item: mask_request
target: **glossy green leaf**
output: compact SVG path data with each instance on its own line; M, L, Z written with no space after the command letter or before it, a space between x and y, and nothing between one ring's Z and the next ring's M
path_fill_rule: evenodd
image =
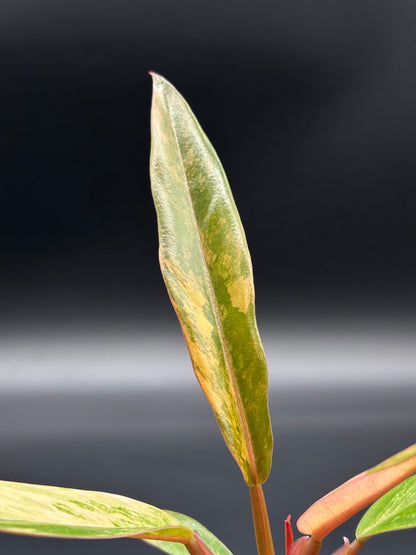
M170 511L166 511L180 522L186 527L198 533L199 535L214 555L232 555L231 551L213 534L199 522L192 518L183 514ZM171 555L189 555L188 551L184 545L177 543L162 541L146 540L146 542L153 545L159 549L168 553Z
M355 476L327 494L309 507L297 521L297 525L300 532L308 534L321 541L326 535L355 514L373 502L395 486L416 472L416 443L375 466Z
M152 506L123 496L101 492L80 490L40 485L0 481L0 532L38 536L52 536L56 537L100 539L132 536L136 537L185 542L189 541L193 535L192 531L184 526L171 514Z
M267 401L267 371L265 358L255 319L254 294L251 262L243 228L222 166L214 150L186 102L169 82L157 75L153 75L151 178L153 195L158 217L161 269L174 307L180 320L197 378L211 405L227 444L240 467L247 483L251 485L265 481L270 470L272 447L272 438Z
M364 515L358 525L356 532L356 536L360 539L385 532L409 528L416 527L416 474L403 482L385 494L372 505Z

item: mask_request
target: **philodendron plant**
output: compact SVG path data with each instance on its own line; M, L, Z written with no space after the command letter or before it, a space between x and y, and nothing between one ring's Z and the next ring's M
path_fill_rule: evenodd
M262 486L270 472L273 442L267 400L267 371L265 358L255 319L253 278L250 257L243 228L222 166L214 150L188 105L171 84L158 75L152 75L154 86L152 113L151 183L158 218L161 268L171 300L181 324L197 379L210 403L228 448L239 466L250 495L258 555L274 555L275 551ZM96 539L126 537L141 539L172 555L230 555L230 551L210 532L193 518L114 494L4 481L0 483L0 532L55 537ZM285 547L280 549L287 555L313 555L318 553L324 538L338 526L373 502L359 523L352 544L346 538L335 554L350 555L357 553L372 535L416 526L416 443L370 469L352 478L317 501L300 516L296 525L301 535L295 542L289 516L285 523Z

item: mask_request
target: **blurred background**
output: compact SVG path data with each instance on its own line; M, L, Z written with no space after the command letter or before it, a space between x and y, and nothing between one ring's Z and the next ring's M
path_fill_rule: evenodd
M5 479L114 491L196 516L220 536L236 554L254 553L247 493L193 376L183 340L160 275L157 257L157 231L148 173L150 135L151 69L165 76L185 96L217 150L229 178L246 231L254 265L259 325L270 366L270 405L276 433L275 463L267 489L276 536L282 541L282 519L291 511L294 520L312 501L343 480L414 442L416 374L415 236L416 178L416 48L414 38L416 7L411 1L254 1L72 0L2 0L0 7L0 423L0 475ZM153 553L153 548L132 542L70 542L1 536L7 553L112 553ZM411 553L414 531L372 540L366 553ZM354 522L327 544L336 548L343 533L353 536Z

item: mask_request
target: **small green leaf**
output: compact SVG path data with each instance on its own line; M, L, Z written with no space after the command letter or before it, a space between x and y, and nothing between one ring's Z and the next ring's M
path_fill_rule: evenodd
M108 493L22 483L0 481L0 532L38 536L100 539L135 536L134 537L171 540L187 543L193 536L193 532L181 524L173 515L147 504L122 496Z
M360 539L385 532L409 528L416 527L416 474L392 489L375 502L366 512L359 523L356 532L357 539Z
M225 173L214 150L188 105L172 85L159 75L153 75L154 90L152 108L152 144L150 169L153 195L158 217L161 269L174 307L180 320L197 378L211 405L227 444L240 467L248 485L265 482L270 470L272 449L272 436L267 401L267 366L256 323L254 301L254 291L251 262L244 232Z
M206 528L196 520L183 514L170 511L165 511L168 513L179 521L186 527L198 533L199 535L214 555L232 555L231 551L215 536ZM184 545L177 543L162 541L146 540L146 542L151 544L163 551L167 552L171 555L190 555Z

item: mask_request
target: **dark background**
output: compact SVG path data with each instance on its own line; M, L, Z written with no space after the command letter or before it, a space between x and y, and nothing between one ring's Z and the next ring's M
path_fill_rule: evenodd
M416 94L414 26L416 8L411 1L234 2L102 1L3 0L0 9L0 57L2 84L0 93L1 219L1 299L3 315L51 310L84 310L101 313L133 311L152 294L152 305L160 295L160 282L156 260L156 227L149 189L148 164L151 81L146 72L153 69L167 77L187 98L219 153L229 177L245 225L254 260L260 303L266 296L324 298L400 303L409 308L416 268L413 245L415 233L415 184Z
M151 69L167 77L188 100L224 164L243 220L254 263L260 324L267 333L272 363L274 348L290 349L290 356L272 365L272 407L280 450L269 488L276 531L287 511L296 515L329 488L414 441L416 354L414 344L416 259L414 255L416 192L416 81L415 4L410 1L254 1L71 0L1 0L0 11L0 279L1 477L115 491L197 516L221 536L235 553L253 553L245 491L196 386L187 384L186 397L175 384L180 372L192 373L173 359L171 373L152 386L153 358L138 354L136 374L122 374L129 361L120 355L135 341L152 345L155 359L165 351L159 334L183 345L158 270L156 220L150 193L148 170L150 135ZM8 553L51 552L134 552L135 542L77 543L2 537ZM386 538L385 553L410 553L414 532ZM365 551L380 554L383 542L379 539ZM151 396L140 394L142 382L156 388ZM300 352L308 370L289 361ZM88 375L89 383L74 380L73 375ZM85 343L90 346L88 362L83 361ZM101 372L107 359L120 360ZM40 377L46 367L52 368L45 382Z

